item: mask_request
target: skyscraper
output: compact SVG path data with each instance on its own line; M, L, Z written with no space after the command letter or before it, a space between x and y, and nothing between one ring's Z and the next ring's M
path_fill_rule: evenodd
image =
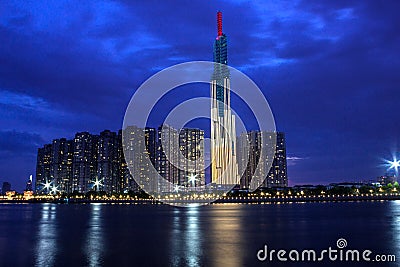
M28 181L27 180L25 191L33 191L33 186L32 181L33 183L33 178L31 174Z
M75 191L85 193L91 189L91 183L96 180L97 172L97 148L98 136L92 135L87 132L76 133L73 143L73 162L72 187L72 191Z
M47 144L38 149L36 177L36 193L44 194L67 193L86 193L90 191L104 191L110 194L132 191L138 191L142 188L149 192L172 192L174 185L189 186L197 186L204 185L205 180L203 155L204 149L204 130L184 128L180 131L168 125L164 125L158 129L147 127L143 129L135 126L129 126L117 133L107 130L95 135L85 132L77 133L72 141L65 138L54 139L51 144ZM160 182L157 172L167 181L173 185ZM125 154L122 152L125 147Z
M129 126L124 129L123 139L122 142L125 149L125 156L126 166L129 168L130 174L126 183L126 189L134 191L138 190L139 186L151 192L156 192L158 189L158 180L152 178L156 177L156 156L156 129L148 127L144 129L134 126Z
M2 189L2 194L5 195L7 191L10 191L11 189L11 184L8 182L3 182Z
M238 141L238 150L239 168L241 176L240 183L240 187L246 189L250 188L251 180L258 181L257 184L263 187L284 187L288 186L287 172L286 153L285 136L283 132L250 131L250 132L241 134ZM272 149L275 151L272 158L270 153L266 152ZM269 162L272 162L272 166L270 166Z
M157 171L167 181L174 185L189 187L197 187L205 184L204 159L204 131L196 128L183 128L180 131L168 125L164 124L158 128L157 157ZM172 190L170 185L166 184L165 188L160 188L161 191L167 192Z
M119 146L121 146L117 134L108 130L104 130L106 131L101 132L98 139L98 145L97 150L98 154L97 161L97 174L96 178L100 183L98 190L103 190L107 192L114 193L121 192L120 183L120 164L118 156L120 156L119 151ZM96 181L91 181L92 184Z
M287 168L286 147L285 134L282 132L276 132L276 147L275 154L272 165L265 180L263 184L264 187L288 187Z
M204 131L199 129L191 128L185 128L180 130L179 137L180 161L181 166L180 175L180 180L179 185L196 186L201 186L205 185L204 156Z
M157 167L158 172L164 179L173 184L181 184L180 178L179 157L179 134L178 130L166 124L164 124L158 128L157 155L158 162ZM161 188L161 191L168 191L170 188Z
M52 143L52 151L50 175L50 180L57 189L62 192L71 193L72 186L71 185L72 172L73 150L73 142L64 138L59 139L54 139Z
M238 173L238 168L236 160L236 140L235 117L231 112L230 101L230 75L227 63L227 37L222 31L222 13L218 11L217 16L218 34L214 43L214 71L211 84L211 96L212 100L211 107L211 169L212 183L217 185L229 187L237 183Z
M52 144L47 144L43 146L43 147L38 149L37 159L36 176L36 183L35 190L36 188L36 193L49 193L44 191L49 189L45 189L44 185L50 182L51 182L52 158Z

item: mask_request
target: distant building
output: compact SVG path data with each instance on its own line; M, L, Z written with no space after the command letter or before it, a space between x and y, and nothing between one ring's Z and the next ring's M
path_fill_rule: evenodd
M72 174L73 152L73 140L67 140L64 138L53 140L51 150L50 176L48 180L53 182L53 186L59 190L64 192L71 193L72 191Z
M17 192L14 190L9 190L7 191L6 191L5 195L8 197L6 198L10 200L12 199L16 196Z
M368 184L361 182L342 182L340 183L331 183L327 186L326 187L328 190L336 187L349 188L355 188L359 189L363 186L369 185Z
M34 197L33 195L33 191L24 191L23 194L23 198L26 200L32 199Z
M126 161L126 165L129 169L129 173L123 170L124 174L123 175L125 183L125 190L138 191L139 187L155 193L158 189L158 179L152 179L152 177L156 177L156 152L157 146L156 133L156 129L152 128L147 128L143 129L136 126L129 126L122 131L124 132L122 141L125 151L125 158L122 154L122 160Z
M381 176L377 178L377 182L381 183L380 184L380 185L387 186L388 184L392 184L393 185L397 180L396 176L395 175L387 174L382 176Z
M8 182L3 182L2 189L2 194L5 195L6 195L6 192L11 191L11 184Z
M118 137L116 133L106 130L101 132L97 143L97 172L95 180L93 177L89 183L94 183L96 179L102 184L101 188L96 190L102 190L111 193L116 193L121 192L121 188L120 165L121 157L120 153L121 142Z
M33 186L32 181L33 179L31 174L30 177L27 182L26 185L25 191L33 191Z
M37 193L50 193L48 192L49 188L45 188L45 184L51 181L52 181L52 177L55 175L51 175L52 170L54 170L51 165L52 161L52 144L47 144L43 146L43 147L38 149L37 159L36 174L36 184L35 188Z
M118 193L130 191L138 191L141 187L151 192L156 192L160 190L172 190L172 188L161 188L168 184L163 180L155 179L158 173L166 180L175 185L188 186L189 176L195 179L190 180L192 186L204 185L205 181L204 164L204 131L197 129L183 129L179 131L166 125L163 130L148 127L144 129L134 126L130 126L117 132L106 130L97 135L86 132L77 133L72 141L64 138L53 140L51 144L47 144L38 149L36 175L36 193L86 193L90 191L105 191L109 193Z
M71 191L74 192L84 193L90 191L92 188L92 184L96 179L97 175L97 171L98 140L98 136L91 134L87 132L76 133L73 143L72 175L72 182Z

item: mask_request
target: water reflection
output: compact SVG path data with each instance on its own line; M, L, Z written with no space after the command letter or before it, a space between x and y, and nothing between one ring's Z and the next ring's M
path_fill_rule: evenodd
M89 265L90 266L97 266L101 265L102 259L101 255L102 255L104 249L103 244L102 225L102 221L101 214L102 204L98 203L91 203L91 211L89 225L86 238L87 242L86 244L85 251Z
M57 209L57 205L47 203L42 205L41 214L41 218L39 223L38 240L36 250L36 256L37 254L36 262L36 266L53 266L55 258L57 251L56 241L57 237L57 232L55 220L56 220Z
M396 249L396 251L399 251L400 249L400 200L396 200L391 202L391 215L393 216L392 221L392 226L391 228L393 233L394 241L395 244L393 245Z
M190 253L186 257L189 266L198 266L200 259L200 247L201 247L200 243L199 228L198 215L198 211L199 207L191 207L186 210L186 219L187 217L186 227L185 238L187 253Z
M175 209L173 213L173 222L172 235L171 240L172 242L170 254L172 258L172 266L199 266L201 258L201 238L199 234L199 207L194 206L183 209Z
M244 226L241 221L242 213L243 211L236 206L217 206L211 210L210 221L211 227L209 235L213 237L210 241L211 258L213 259L213 266L242 266L243 261L242 256L245 249L243 242L245 241L242 235Z

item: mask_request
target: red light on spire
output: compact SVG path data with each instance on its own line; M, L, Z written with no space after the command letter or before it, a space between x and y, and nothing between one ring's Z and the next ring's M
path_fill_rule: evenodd
M218 38L220 35L221 37L223 33L222 32L222 12L218 11L217 13L217 17L218 31Z

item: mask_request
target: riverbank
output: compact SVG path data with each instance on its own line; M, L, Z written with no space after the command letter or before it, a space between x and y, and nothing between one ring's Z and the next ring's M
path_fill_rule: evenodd
M237 203L266 204L273 203L285 203L308 202L326 202L359 201L377 201L396 200L400 200L400 194L396 193L391 194L374 194L352 195L333 195L299 196L263 196L241 197L225 197L212 202L212 204ZM0 204L15 203L47 203L70 204L106 203L115 204L162 204L163 201L152 199L104 199L102 198L98 199L76 198L50 198L17 199L0 199ZM176 201L176 203L186 204L183 201ZM194 203L190 201L186 203Z

